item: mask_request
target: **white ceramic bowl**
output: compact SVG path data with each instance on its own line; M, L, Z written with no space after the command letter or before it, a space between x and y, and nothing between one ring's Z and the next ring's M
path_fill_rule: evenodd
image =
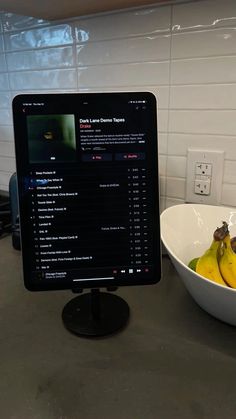
M236 236L236 208L232 208L216 206L196 204L183 204L170 207L162 212L161 217L161 239L176 269L190 294L199 305L210 314L219 319L232 325L236 325L236 289L222 286L216 283L204 278L190 269L187 265L191 259L201 256L210 245L212 241L214 232L217 227L221 227L223 220L228 223L231 236Z

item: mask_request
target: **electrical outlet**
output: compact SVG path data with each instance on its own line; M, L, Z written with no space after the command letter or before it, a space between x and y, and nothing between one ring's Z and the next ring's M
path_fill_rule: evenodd
M187 160L186 185L186 202L210 204L211 205L216 205L220 204L224 164L224 151L218 150L209 150L193 149L188 149Z
M195 174L200 175L207 176L211 176L212 170L212 164L209 163L197 162L195 168Z
M200 180L195 180L194 185L194 190L195 194L204 195L210 195L210 190L211 184L210 179L205 180L199 179Z

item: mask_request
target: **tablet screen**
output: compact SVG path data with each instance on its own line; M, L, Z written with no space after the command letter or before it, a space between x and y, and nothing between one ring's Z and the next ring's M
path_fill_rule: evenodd
M160 278L160 244L156 104L155 97L150 93L76 93L35 95L31 94L15 96L13 103L13 110L19 201L23 266L25 286L31 290L89 288L156 283Z

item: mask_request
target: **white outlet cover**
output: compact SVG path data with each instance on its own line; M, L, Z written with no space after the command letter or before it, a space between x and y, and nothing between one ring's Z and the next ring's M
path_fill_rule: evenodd
M213 205L219 205L221 201L221 194L223 177L224 163L224 151L222 150L199 149L189 148L187 155L186 185L186 194L185 201L192 203L199 203ZM195 182L198 179L209 179L211 184L210 187L210 195L204 195L196 194L194 190ZM201 175L197 175L195 172L196 163L200 163L208 163L212 165L212 169L211 176L202 177Z

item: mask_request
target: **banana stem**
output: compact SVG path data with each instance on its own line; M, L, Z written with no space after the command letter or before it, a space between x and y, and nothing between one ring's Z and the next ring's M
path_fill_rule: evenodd
M221 223L223 223L222 227L216 229L213 235L215 241L220 241L224 240L227 235L229 235L228 224L228 223L224 221Z

